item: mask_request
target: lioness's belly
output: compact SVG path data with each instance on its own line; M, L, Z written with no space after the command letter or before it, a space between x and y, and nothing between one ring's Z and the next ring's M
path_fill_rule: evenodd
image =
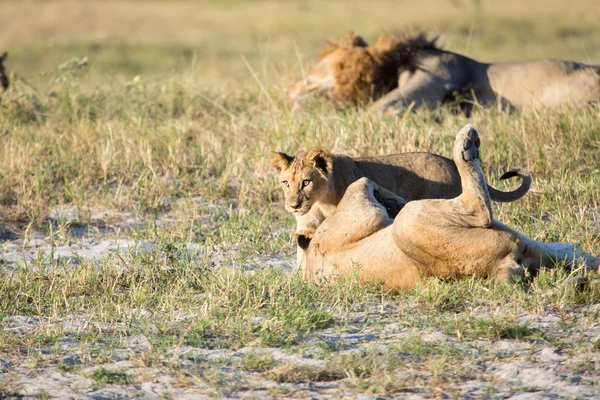
M391 225L355 243L351 243L341 246L337 246L333 251L322 244L332 239L328 236L327 241L320 241L317 235L308 247L305 277L311 280L347 278L355 274L362 282L381 283L388 289L395 288L406 288L414 286L419 276L419 272L410 259L403 254L392 240Z
M482 277L496 276L498 268L514 257L519 242L512 233L490 228L459 228L455 230L440 229L434 222L426 223L419 229L410 228L401 230L401 237L392 230L399 227L401 213L393 224L357 242L335 247L333 250L321 244L336 242L329 230L327 240L321 240L316 236L308 248L305 278L313 280L345 278L355 274L362 281L372 283L382 283L387 289L399 289L413 287L421 275L445 278L475 275Z

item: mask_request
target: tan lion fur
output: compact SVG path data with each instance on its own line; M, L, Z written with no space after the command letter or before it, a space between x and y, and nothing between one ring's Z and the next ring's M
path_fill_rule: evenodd
M533 108L551 106L571 102L579 104L600 102L600 66L560 60L544 60L503 63L484 63L438 48L435 40L428 40L423 34L403 39L382 35L372 47L361 37L351 32L338 43L329 42L316 64L311 67L306 77L292 86L289 92L290 99L296 105L310 94L323 95L339 103L351 103L376 101L372 108L382 111L399 111L408 106L433 108L445 103L458 103L467 114L475 103L487 106L500 101L511 107Z
M339 101L365 102L373 98L377 98L393 89L397 77L395 72L386 73L387 58L395 43L392 38L381 35L375 46L368 46L364 39L352 32L348 32L344 38L338 43L329 42L327 46L321 52L321 59L328 57L338 60L331 67L336 80L331 97Z
M321 147L315 147L306 152L300 152L293 156L278 152L270 152L269 163L277 174L285 196L285 209L296 216L297 224L295 235L309 238L322 221L333 213L349 186L362 177L366 177L408 201L435 198L449 199L458 196L461 192L461 179L455 164L451 159L429 153L403 153L379 156L371 156L354 159L342 154L334 154ZM516 169L505 174L503 178L518 176L523 180L521 186L512 192L502 192L489 186L488 189L493 200L507 202L518 200L526 194L531 184L531 177L525 169Z
M462 183L462 193L454 199L431 199L408 202L368 179L363 177L350 185L332 215L326 218L306 244L304 274L305 279L316 280L344 277L357 273L362 281L382 284L389 289L399 289L413 286L420 277L431 276L447 278L474 275L482 277L494 277L503 281L516 277L523 277L528 272L534 275L541 266L552 267L559 261L572 265L580 261L589 268L598 271L600 260L575 246L561 243L549 244L533 240L493 219L487 187L478 159L479 149L474 139L478 133L468 124L457 134L453 155ZM401 208L397 215L390 215L383 204L392 200Z
M362 177L366 177L408 201L431 198L452 198L461 194L461 185L460 176L454 162L446 157L430 153L418 152L352 158L343 154L335 154L322 147L315 147L306 152L298 152L294 157L281 152L270 152L269 157L270 166L277 173L284 192L286 209L298 216L306 215L311 209L319 209L325 217L329 216L341 199L349 185ZM504 178L518 176L523 180L520 187L510 192L503 192L488 186L492 200L503 202L511 202L522 198L527 192L531 184L531 177L527 171L519 168L505 174ZM303 188L303 181L309 181L308 185Z

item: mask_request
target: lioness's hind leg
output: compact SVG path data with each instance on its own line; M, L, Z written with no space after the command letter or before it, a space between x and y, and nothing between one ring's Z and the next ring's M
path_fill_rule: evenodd
M491 202L484 176L480 166L479 157L480 138L478 132L474 129L472 125L468 124L459 131L456 137L454 146L453 157L458 169L461 179L462 193L457 199L462 210L458 210L459 214L465 218L465 222L474 227L488 227L492 223L493 217L491 206Z
M569 267L576 266L580 261L587 268L600 273L600 258L594 256L584 251L576 245L560 243L545 243L539 242L529 239L530 250L527 255L531 262L548 267L553 267L557 263L564 263Z

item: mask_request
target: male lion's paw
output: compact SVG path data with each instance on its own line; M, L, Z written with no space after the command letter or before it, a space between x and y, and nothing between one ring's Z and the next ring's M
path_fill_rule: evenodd
M473 128L471 126L465 136L463 144L463 150L462 154L465 161L471 161L475 160L479 158L479 154L480 140L478 132Z

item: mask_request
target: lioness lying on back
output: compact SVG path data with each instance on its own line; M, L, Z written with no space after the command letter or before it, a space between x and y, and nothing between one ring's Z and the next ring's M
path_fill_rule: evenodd
M333 154L321 147L315 147L306 152L298 152L295 157L279 152L270 152L269 163L278 174L285 196L285 208L296 216L297 220L296 236L310 239L312 234L325 218L332 215L349 185L363 177L367 178L408 201L424 199L451 199L461 194L461 179L454 161L435 154L418 152L366 157L353 159L341 154ZM520 187L510 192L501 192L487 185L492 200L503 202L515 201L523 197L530 189L531 177L525 169L515 169L504 174L500 179L506 179L517 176L523 180ZM394 207L395 203L390 203L389 207Z
M574 245L559 243L545 243L534 240L494 219L486 184L479 162L480 148L479 134L471 125L467 125L455 136L453 156L459 171L462 184L462 193L454 199L430 199L407 202L369 179L362 178L349 186L335 211L318 228L304 250L305 262L302 267L304 279L315 281L347 277L356 273L361 281L384 285L386 289L396 290L414 286L421 277L457 278L466 276L493 277L501 281L521 279L528 274L535 275L541 267L555 267L557 263L564 263L569 267L578 265L596 273L600 265L600 259ZM397 211L391 212L385 209L393 202Z

